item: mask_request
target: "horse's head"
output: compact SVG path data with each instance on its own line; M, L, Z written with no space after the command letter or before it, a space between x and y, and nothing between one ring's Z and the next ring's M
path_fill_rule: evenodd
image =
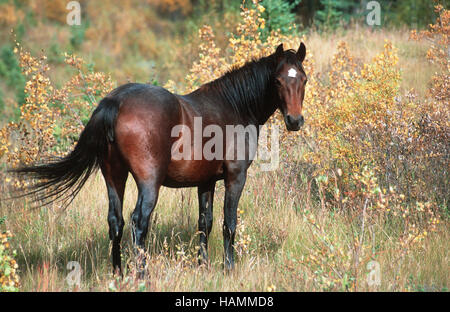
M302 114L302 109L307 79L306 75L303 69L302 63L305 57L306 51L305 45L302 42L296 53L295 50L283 50L283 46L281 43L277 48L275 54L277 65L275 75L275 84L278 93L279 107L283 115L286 126L289 131L298 131L304 123L304 118Z

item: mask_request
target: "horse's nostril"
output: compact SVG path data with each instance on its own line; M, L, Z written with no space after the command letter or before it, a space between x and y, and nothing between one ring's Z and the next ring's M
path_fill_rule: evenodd
M304 117L301 115L299 115L295 117L291 115L286 115L285 119L286 125L288 130L295 131L299 130L303 125L304 123Z
M293 124L295 120L294 119L291 115L287 115L287 120L289 124Z
M304 119L303 115L300 115L299 120L299 125L301 128L304 124Z
M287 115L286 117L287 121L289 124L294 126L298 125L302 125L304 121L304 117L302 115L296 116L298 117L294 117L291 115Z

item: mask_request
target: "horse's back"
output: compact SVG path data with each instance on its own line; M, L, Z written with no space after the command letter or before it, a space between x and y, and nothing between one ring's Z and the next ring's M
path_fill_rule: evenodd
M148 84L136 83L127 83L113 90L113 91L107 96L116 99L120 104L122 110L122 107L128 109L130 105L134 109L136 109L140 106L147 108L157 108L158 105L167 110L172 110L178 106L178 100L176 96L165 88Z

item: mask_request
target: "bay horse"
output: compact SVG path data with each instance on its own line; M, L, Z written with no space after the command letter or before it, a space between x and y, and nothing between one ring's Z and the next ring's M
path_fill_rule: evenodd
M81 134L75 147L67 156L48 162L10 170L21 176L33 178L35 182L25 195L35 194L37 200L51 202L56 200L73 199L94 171L99 167L106 183L109 202L108 218L109 236L112 241L112 259L114 272L121 272L120 244L124 225L122 208L127 177L131 173L137 185L138 197L135 209L131 216L133 246L138 250L143 249L151 215L157 202L160 187L198 187L199 214L198 225L200 245L199 258L207 263L207 246L213 220L213 201L215 185L218 180L224 180L225 189L223 235L225 269L234 268L234 243L237 219L237 207L246 179L247 170L252 162L247 153L245 159L213 159L175 160L172 156L172 146L180 137L171 137L171 129L181 124L192 130L195 117L202 117L202 126L215 125L225 130L227 125L263 125L278 108L282 112L287 130L298 131L304 122L302 108L307 78L302 65L306 52L305 44L301 43L297 51L284 49L281 43L273 54L250 61L240 68L234 68L219 78L203 85L191 93L184 95L173 94L164 88L147 84L129 83L118 87L101 100ZM235 145L225 147L232 150L239 147Z

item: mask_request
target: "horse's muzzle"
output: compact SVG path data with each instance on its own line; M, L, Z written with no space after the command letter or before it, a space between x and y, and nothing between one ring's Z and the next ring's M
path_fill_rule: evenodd
M302 127L304 123L304 119L303 115L294 116L287 114L284 119L285 119L285 123L288 131L297 131Z

